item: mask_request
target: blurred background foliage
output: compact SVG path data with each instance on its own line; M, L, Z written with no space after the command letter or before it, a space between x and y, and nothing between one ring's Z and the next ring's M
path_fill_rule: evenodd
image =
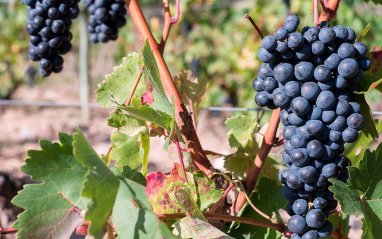
M277 27L282 26L284 18L290 13L298 15L301 20L300 29L304 26L313 24L312 7L312 0L243 0L239 1L221 0L181 0L181 11L180 22L172 27L169 40L166 45L165 58L172 73L176 74L182 69L192 69L197 76L207 78L210 83L204 106L220 106L224 105L253 108L253 102L254 92L252 88L252 80L255 76L260 62L257 58L257 51L261 44L261 40L248 21L243 16L247 13L252 16L262 31L264 35L272 34ZM37 64L27 61L28 37L24 29L27 19L26 7L18 1L0 3L0 98L9 98L13 90L20 84L27 83L32 86L35 82L78 78L78 47L79 43L77 21L73 23L73 50L65 58L65 68L61 74L44 79L35 73ZM99 82L104 79L104 75L112 72L113 66L119 63L122 57L133 51L140 51L141 40L135 30L132 22L128 17L128 24L121 30L119 39L115 42L104 45L90 45L90 59L89 72L93 91ZM359 0L343 0L338 11L337 18L330 24L335 25L339 24L352 27L359 34L367 24L371 22L371 29L363 40L370 48L376 45L381 47L382 39L382 6ZM141 0L143 10L155 36L160 39L163 22L163 10L161 0ZM379 95L371 93L368 97L375 101L379 101Z

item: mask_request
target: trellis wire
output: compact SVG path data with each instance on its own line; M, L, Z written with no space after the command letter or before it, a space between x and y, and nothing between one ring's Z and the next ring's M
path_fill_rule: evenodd
M43 101L36 101L14 100L5 100L1 99L0 102L0 106L31 106L52 107L81 107L81 103L68 103L70 102L64 103L59 102ZM200 109L205 110L211 111L228 112L236 112L257 111L270 111L272 110L261 108L254 108L232 107L203 107ZM103 106L99 104L95 103L89 103L88 107L95 108L103 108ZM374 115L382 115L382 111L372 111L373 116Z

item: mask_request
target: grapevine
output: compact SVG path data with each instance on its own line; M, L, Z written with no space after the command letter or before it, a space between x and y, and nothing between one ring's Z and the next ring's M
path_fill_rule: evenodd
M98 155L79 128L71 135L60 132L58 142L40 141L41 150L30 150L22 171L38 182L24 187L11 202L24 210L10 229L0 227L0 235L17 233L17 238L70 238L73 232L97 238L197 238L251 238L278 239L287 237L292 239L347 238L348 229L343 227L350 215L363 215L363 239L378 239L382 227L381 208L381 170L382 143L372 151L366 148L382 130L382 122L374 121L364 95L374 89L382 91L379 71L382 55L378 48L369 49L361 40L367 31L357 38L357 33L351 28L340 25L332 27L329 22L337 13L340 0L313 0L314 26L301 26L299 17L293 14L286 17L282 27L278 26L272 35L266 35L249 15L245 15L256 31L262 43L255 55L263 64L259 66L255 79L249 81L256 93L254 100L257 105L272 111L267 128L261 128L264 116L236 115L226 120L229 146L237 151L227 155L203 149L197 133L198 116L208 87L208 79L195 77L192 71L182 70L177 74L171 73L164 57L165 47L172 25L182 21L179 0L175 2L176 14L172 18L168 0L163 0L164 18L162 37L158 41L149 27L138 0L83 0L89 14L87 31L91 43L104 43L118 39L118 30L126 24L126 14L129 13L143 44L141 52L128 54L98 86L96 102L112 110L107 125L116 129L110 137L111 145L106 155ZM23 0L28 12L27 32L30 36L29 59L39 62L41 76L46 76L63 70L63 55L70 51L72 35L70 31L72 22L79 14L78 0ZM168 172L149 172L150 137L163 137L163 149L176 155L179 160ZM224 169L217 170L212 159L224 160ZM276 153L278 146L283 146L282 152ZM290 2L286 1L290 12ZM282 208L286 214L279 213Z

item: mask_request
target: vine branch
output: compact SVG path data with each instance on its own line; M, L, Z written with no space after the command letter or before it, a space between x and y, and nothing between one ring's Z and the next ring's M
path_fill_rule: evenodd
M248 196L251 193L255 186L259 175L267 157L275 142L276 138L276 134L280 119L279 120L280 112L280 108L276 108L273 112L268 126L263 138L263 140L260 148L252 166L244 182L244 186L246 187L246 192L241 191L234 205L234 211L236 215L245 204L247 200L246 201L245 192Z
M234 222L238 222L252 225L270 228L282 232L280 233L284 233L284 226L280 224L276 224L268 222L253 219L226 215L219 214L213 213L203 213L203 216L207 219L212 219L228 221ZM187 215L184 213L177 213L175 214L157 214L158 218L161 220L165 220L181 218L185 217Z
M145 19L137 0L125 0L128 10L141 37L142 41L148 40L158 66L162 83L166 92L168 99L171 100L173 96L176 112L176 122L189 149L192 158L197 167L208 175L212 173L213 168L212 165L204 153L192 122L192 119L183 102L176 88L166 63L163 58L160 46L156 41Z

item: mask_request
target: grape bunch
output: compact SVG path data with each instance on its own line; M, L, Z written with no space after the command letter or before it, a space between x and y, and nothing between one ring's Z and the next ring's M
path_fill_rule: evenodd
M285 142L282 157L288 168L279 172L279 179L283 186L281 193L284 198L289 201L286 210L291 217L288 222L288 229L293 232L292 239L313 239L330 236L333 231L333 225L326 219L337 206L337 202L328 188L330 185L329 178L335 178L344 182L348 179L347 167L351 164L349 159L341 155L344 151L344 144L358 140L359 132L365 125L365 119L360 113L360 105L354 101L354 91L358 90L365 71L371 67L371 60L367 57L368 49L366 45L361 42L355 42L355 30L339 25L331 28L328 22L321 22L318 27L303 27L301 33L297 31L299 20L298 16L290 15L286 19L283 27L277 29L273 36L266 36L262 41L262 46L258 52L258 56L263 63L259 68L258 75L253 82L253 88L258 92L255 97L255 102L260 106L272 109L281 108L280 119L283 125L283 135Z
M70 30L72 25L72 20L78 17L80 11L78 5L79 0L21 0L27 6L28 16L28 21L26 25L26 30L30 37L29 39L30 45L28 52L28 57L33 61L39 61L39 72L41 76L45 77L49 76L52 72L57 73L62 72L64 59L60 56L68 53L72 47L71 43L72 35Z
M126 18L125 16L127 12L124 0L85 0L84 4L90 14L88 21L88 25L87 30L90 34L89 41L95 44L99 42L107 43L110 40L116 40L118 37L118 28L123 27L126 23Z

